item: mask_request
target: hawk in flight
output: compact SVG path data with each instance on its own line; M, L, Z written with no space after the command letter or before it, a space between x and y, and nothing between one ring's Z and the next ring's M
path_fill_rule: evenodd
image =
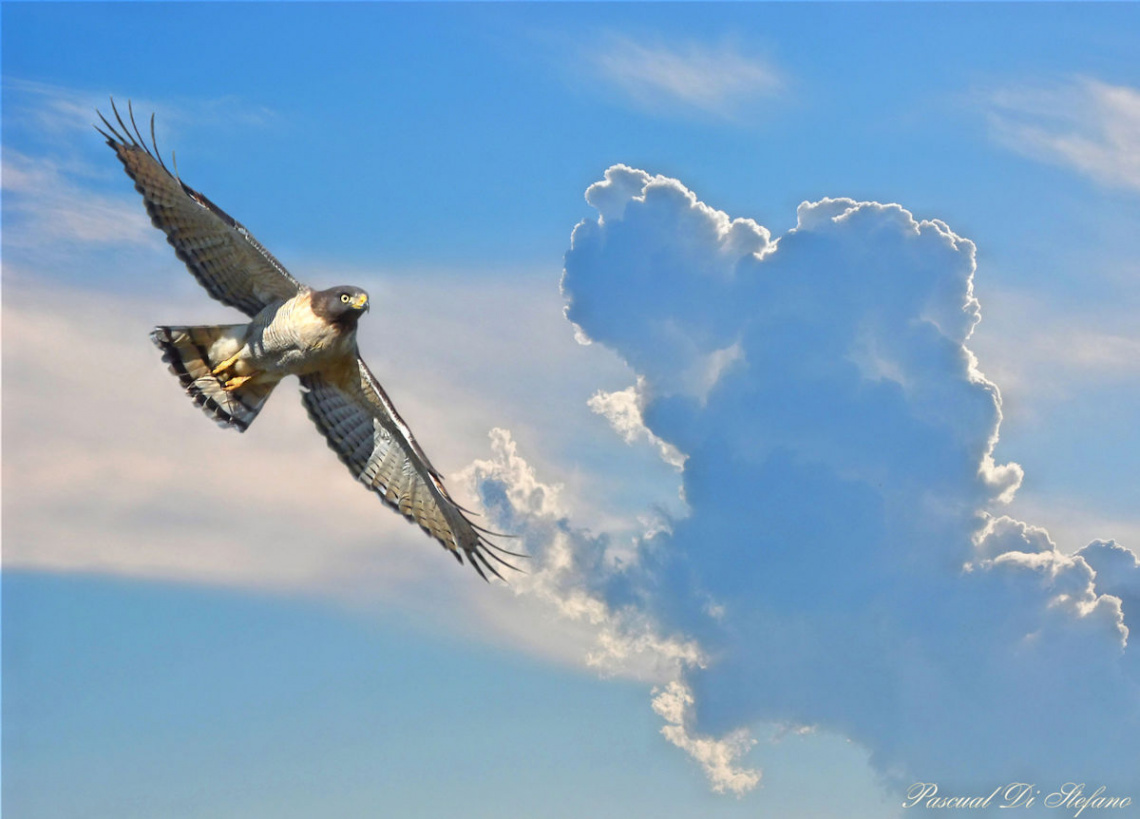
M357 351L357 322L369 309L368 293L352 285L316 290L301 283L239 223L168 170L160 156L154 136L154 116L150 121L151 152L129 109L129 128L111 101L117 128L99 113L107 132L97 126L141 194L152 223L163 231L178 256L212 297L247 314L251 321L233 325L156 327L150 336L189 396L222 426L246 431L278 383L287 375L299 376L304 406L327 442L355 477L397 511L437 540L462 563L463 555L486 581L485 569L503 579L489 559L516 569L495 552L522 557L497 546L485 537L494 534L472 522L465 511L450 497L442 479Z

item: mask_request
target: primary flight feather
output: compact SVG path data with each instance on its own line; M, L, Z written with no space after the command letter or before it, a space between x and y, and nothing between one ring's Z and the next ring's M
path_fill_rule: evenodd
M462 564L464 556L485 580L484 568L502 578L488 558L515 569L495 552L514 555L487 540L487 531L473 523L449 495L439 472L435 469L375 377L358 354L356 338L358 319L370 309L368 293L354 286L339 286L317 291L301 283L239 223L168 170L160 157L154 137L154 117L150 123L152 153L130 113L129 128L111 101L118 128L98 113L107 130L99 129L143 197L148 214L195 277L214 298L245 313L251 321L234 325L156 327L150 336L190 397L222 426L247 430L278 383L287 375L298 375L309 415L352 475L448 549Z

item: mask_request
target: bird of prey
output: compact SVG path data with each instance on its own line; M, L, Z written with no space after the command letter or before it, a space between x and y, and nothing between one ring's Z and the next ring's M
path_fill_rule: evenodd
M215 326L159 326L150 335L188 395L222 426L245 432L279 382L288 375L299 376L306 411L353 476L449 550L462 565L464 555L485 581L484 569L503 579L489 559L515 569L495 552L517 556L486 539L495 534L475 524L449 494L441 477L357 351L357 323L370 306L367 293L356 286L338 286L318 291L297 281L244 227L166 168L156 145L153 114L150 121L151 152L128 105L128 128L112 100L112 109L118 128L97 112L107 130L95 126L115 152L143 199L152 223L163 232L177 255L212 297L247 314L249 323Z

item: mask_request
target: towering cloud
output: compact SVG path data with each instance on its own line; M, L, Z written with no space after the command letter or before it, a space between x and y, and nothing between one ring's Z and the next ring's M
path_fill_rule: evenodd
M597 395L592 404L630 445L653 446L681 470L689 516L650 528L631 548L606 537L581 533L547 504L507 443L475 474L486 504L526 539L537 560L534 582L554 601L577 599L576 616L594 616L616 657L633 645L660 656L653 706L665 721L665 737L701 761L716 789L745 792L760 780L747 766L750 730L763 723L816 727L860 742L886 780L902 786L921 777L955 789L1021 779L1059 785L1071 779L1126 788L1140 770L1140 664L1127 643L1140 572L1132 553L1113 543L1094 543L1073 556L1059 553L1044 530L1001 515L1023 478L1020 466L995 460L1002 398L966 345L981 313L973 291L975 246L938 220L918 221L900 206L832 199L800 205L797 227L775 241L763 226L709 208L678 181L615 165L585 194L600 216L575 228L563 282L568 318L584 337L616 350L638 374L630 390Z

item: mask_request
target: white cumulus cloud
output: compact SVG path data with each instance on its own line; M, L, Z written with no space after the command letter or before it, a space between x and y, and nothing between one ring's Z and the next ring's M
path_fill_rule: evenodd
M975 247L940 220L918 220L898 205L831 199L801 205L797 227L773 243L764 228L713 209L676 181L617 165L587 195L599 216L576 227L563 278L568 318L590 339L614 350L636 369L638 382L627 392L593 401L625 438L652 435L684 455L683 480L689 515L642 541L620 572L582 575L608 605L634 605L654 631L694 642L704 661L685 665L653 698L668 739L700 761L715 788L740 792L754 785L746 757L751 730L761 724L802 725L845 736L869 749L871 762L888 781L900 786L920 775L961 787L981 785L996 777L1057 778L1083 770L1119 787L1134 785L1140 759L1133 738L1140 729L1140 668L1126 641L1135 571L1120 546L1092 545L1076 556L1059 553L1044 530L1000 513L1021 484L1022 469L998 459L1002 396L967 345L981 312L974 293ZM696 390L686 374L728 348L735 352L705 390Z

